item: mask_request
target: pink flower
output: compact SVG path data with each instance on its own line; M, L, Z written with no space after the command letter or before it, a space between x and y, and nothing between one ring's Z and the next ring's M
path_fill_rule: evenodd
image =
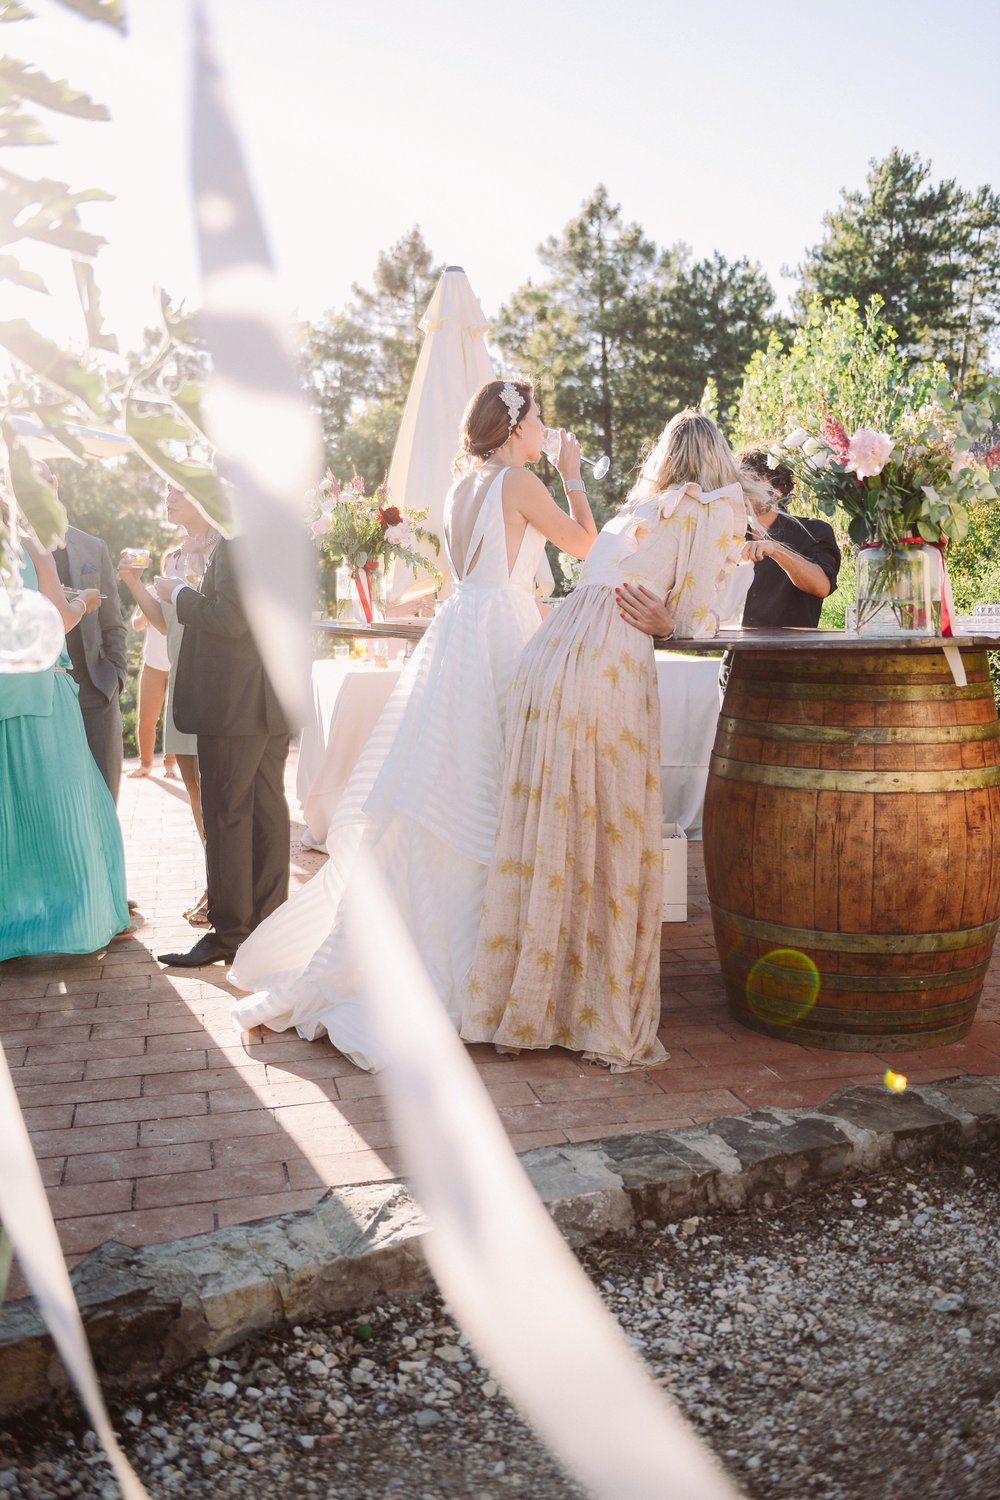
M331 530L333 523L332 516L324 512L311 524L311 533L314 538L318 538L323 536Z
M365 494L365 479L359 474L355 473L351 482L351 487L357 496Z
M385 532L385 540L393 546L410 547L414 541L414 536L411 528L405 520L387 528Z
M320 490L328 495L333 500L339 499L341 488L339 482L330 470L327 470L323 480L320 485Z
M860 428L850 437L847 458L847 466L861 479L877 475L881 472L892 452L894 441L888 434L881 433L873 429Z
M849 448L850 440L843 424L828 414L824 419L821 428L821 435L830 450L841 458L846 458Z
M988 450L984 455L982 461L983 466L990 472L1000 467L1000 443L997 443Z

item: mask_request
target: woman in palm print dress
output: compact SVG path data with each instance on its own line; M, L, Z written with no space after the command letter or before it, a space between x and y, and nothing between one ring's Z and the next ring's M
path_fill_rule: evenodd
M622 511L604 527L591 550L574 593L535 635L521 656L508 703L508 763L496 846L462 1025L462 1038L514 1049L562 1045L617 1071L657 1066L668 1057L657 1036L660 1008L661 795L659 759L659 707L652 640L630 627L648 628L651 612L666 612L679 636L711 636L740 607L754 570L740 566L749 515L743 489L754 490L754 476L743 473L713 421L691 409L673 417L647 461Z

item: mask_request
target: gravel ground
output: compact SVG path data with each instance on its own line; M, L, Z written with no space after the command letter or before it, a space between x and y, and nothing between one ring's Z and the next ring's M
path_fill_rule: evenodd
M605 1242L581 1256L614 1316L743 1490L756 1500L930 1500L934 1497L993 1500L1000 1495L1000 1173L995 1157L981 1152L812 1191L786 1208L696 1219ZM112 1408L116 1430L153 1496L358 1500L397 1495L412 1500L499 1500L512 1495L550 1500L580 1496L517 1418L434 1297L362 1309L355 1318L253 1340L223 1359L205 1360L169 1383ZM0 1434L0 1493L21 1500L71 1496L110 1500L118 1494L90 1431L47 1417Z

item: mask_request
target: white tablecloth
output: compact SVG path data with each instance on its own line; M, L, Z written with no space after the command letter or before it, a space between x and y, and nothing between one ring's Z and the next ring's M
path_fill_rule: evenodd
M312 710L300 741L296 789L311 842L323 846L330 819L358 757L398 679L400 667L377 668L370 662L315 661L312 674ZM704 794L719 708L718 680L719 662L713 658L687 657L662 651L655 654L661 713L660 754L664 821L678 824L690 839L700 839Z
M333 812L360 753L400 675L401 666L376 667L370 662L322 660L313 663L311 712L301 735L296 781L296 789L310 841L322 848Z
M661 782L664 821L678 824L690 839L701 839L703 808L710 756L714 741L720 704L718 683L720 664L717 658L686 656L657 650L656 663L661 715L660 742Z

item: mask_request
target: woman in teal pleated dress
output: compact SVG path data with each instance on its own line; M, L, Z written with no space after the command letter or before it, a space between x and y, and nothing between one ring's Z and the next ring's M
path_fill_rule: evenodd
M0 674L0 961L23 955L94 952L129 925L122 837L113 800L89 749L77 697L79 689L68 672L69 658L64 650L55 666L38 673ZM67 631L76 626L88 608L100 605L94 589L67 603L63 598L52 556L25 537L22 576L26 589L38 589L56 605Z

